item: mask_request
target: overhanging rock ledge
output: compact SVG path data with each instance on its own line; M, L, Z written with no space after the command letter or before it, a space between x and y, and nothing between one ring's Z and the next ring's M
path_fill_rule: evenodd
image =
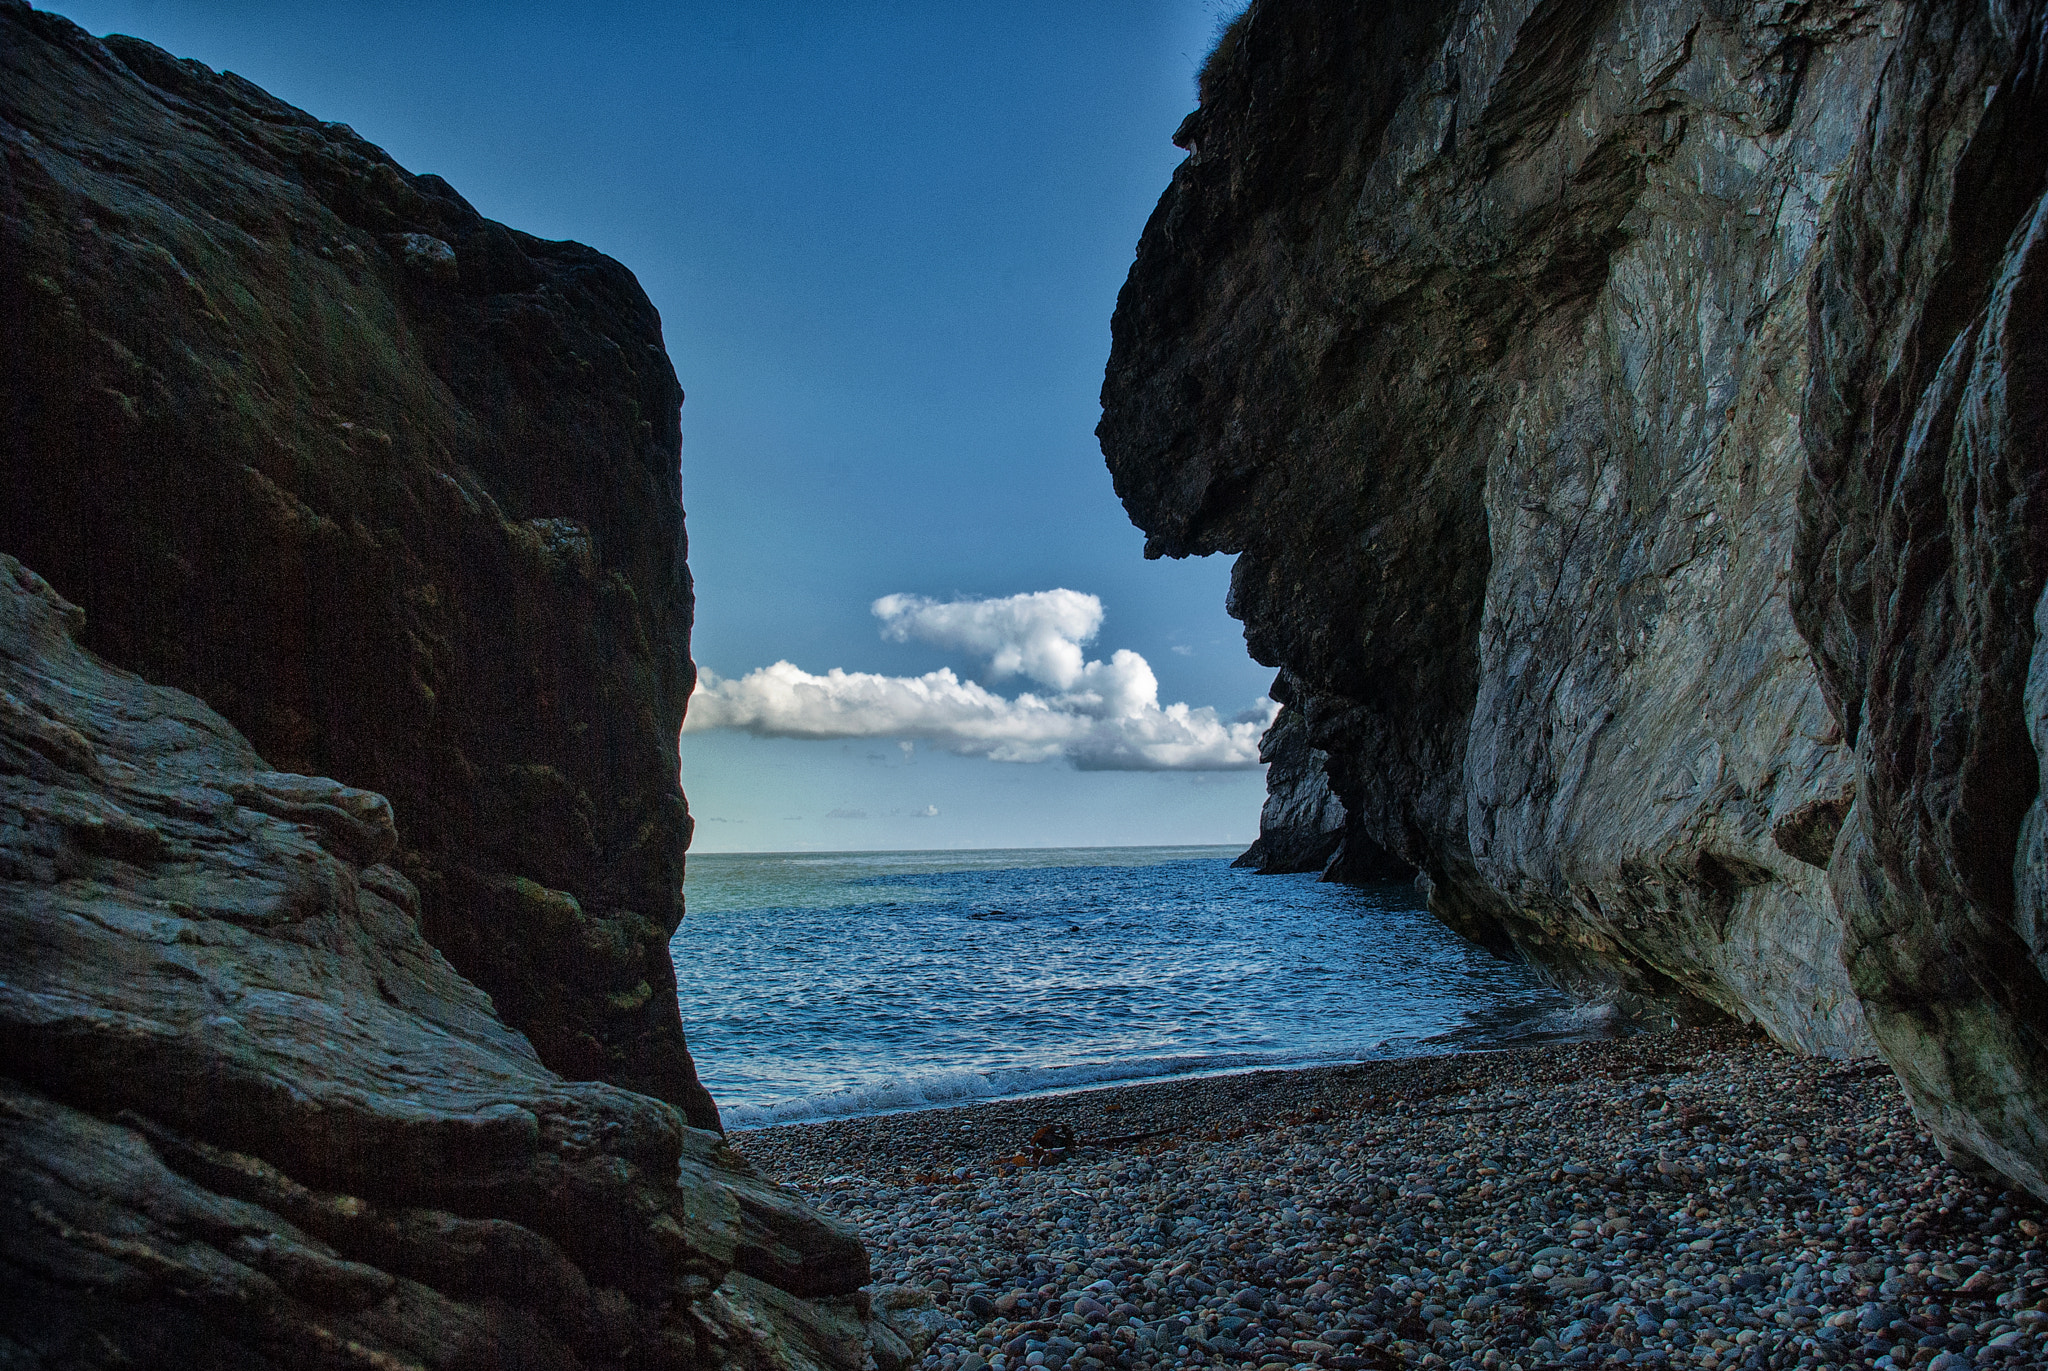
M1189 151L1146 229L1116 312L1099 432L1118 491L1153 555L1237 554L1230 601L1257 659L1280 668L1288 706L1274 726L1315 765L1281 767L1262 849L1302 851L1331 811L1303 787L1326 785L1350 836L1417 872L1445 923L1648 1014L1739 1017L1808 1052L1883 1053L1950 1155L2048 1193L2048 912L2041 768L2048 751L2048 486L2048 259L2043 256L2048 119L2041 3L1828 0L1779 5L1259 0L1225 33L1177 141Z

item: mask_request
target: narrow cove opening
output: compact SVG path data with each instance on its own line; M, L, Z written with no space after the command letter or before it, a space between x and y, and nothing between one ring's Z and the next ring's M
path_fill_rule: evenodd
M1604 1032L1605 1017L1583 1009L1524 965L1494 957L1443 928L1404 881L1356 887L1322 882L1312 873L1268 877L1232 864L1234 847L694 855L686 888L690 913L672 943L695 1058L729 1129L912 1109L1115 1083L1555 1040Z

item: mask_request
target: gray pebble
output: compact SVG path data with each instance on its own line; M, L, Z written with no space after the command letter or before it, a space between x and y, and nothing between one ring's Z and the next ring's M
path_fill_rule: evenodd
M1603 1042L1170 1083L732 1135L736 1149L863 1233L880 1283L924 1291L932 1305L916 1322L927 1368L1016 1371L1019 1366L1468 1366L1493 1371L1554 1365L1787 1366L1843 1361L1893 1370L2048 1364L2048 1262L2041 1205L1949 1169L1881 1067L1796 1058L1741 1032L1697 1030ZM1020 1156L1023 1139L1049 1122L1068 1122L1083 1141L1069 1159L1039 1166Z

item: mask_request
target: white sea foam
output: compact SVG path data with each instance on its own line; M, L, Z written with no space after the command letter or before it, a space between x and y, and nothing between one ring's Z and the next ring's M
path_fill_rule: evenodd
M1312 1058L1286 1054L1233 1054L1152 1058L1041 1067L1004 1068L985 1072L966 1070L890 1078L862 1086L802 1096L762 1106L735 1105L721 1109L727 1129L746 1130L790 1123L911 1111L1059 1092L1098 1085L1184 1077L1280 1066L1302 1066L1359 1058L1318 1053Z
M907 1112L1059 1093L1095 1086L1196 1078L1266 1069L1301 1069L1461 1050L1470 1030L1459 1030L1422 1039L1385 1040L1344 1050L1186 1055L985 1071L962 1070L886 1079L862 1086L801 1096L760 1106L734 1105L721 1109L728 1130L745 1131L786 1124ZM1599 1013L1601 1006L1577 1006L1532 1017L1520 1031L1502 1034L1497 1027L1483 1034L1489 1045L1601 1035L1613 1012Z
M1473 1049L1603 1033L1602 1011L1581 1009L1527 968L1464 943L1428 915L1409 886L1341 888L1303 877L1265 877L1229 866L1227 849L1138 849L1049 853L808 854L705 858L692 864L691 913L673 947L692 1050L731 1128L937 1108L1117 1084Z
M1549 1032L1570 1032L1576 1030L1596 1031L1616 1025L1622 1017L1622 1011L1616 1003L1605 999L1574 1004L1547 1014L1539 1021Z

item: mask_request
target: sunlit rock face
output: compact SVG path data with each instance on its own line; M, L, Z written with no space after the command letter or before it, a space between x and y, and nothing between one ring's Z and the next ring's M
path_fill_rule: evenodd
M1260 816L1260 836L1233 865L1255 868L1265 875L1319 871L1325 880L1355 884L1414 878L1414 868L1385 850L1347 812L1329 777L1330 755L1313 745L1299 693L1285 670L1276 679L1270 693L1283 706L1260 741L1260 759L1267 764L1267 797Z
M1298 720L1349 823L1413 867L1445 922L1650 1014L1745 1017L1807 1051L1885 1054L1947 1146L2048 1193L2041 762L2048 696L2036 622L2048 560L2044 393L2037 216L2048 159L2040 4L1341 4L1261 0L1225 35L1178 141L1190 152L1147 228L1116 316L1100 433L1118 489L1154 555L1238 553L1230 603L1255 654L1295 682Z
M1328 782L1326 755L1311 745L1301 711L1284 704L1260 742L1260 760L1267 764L1267 798L1261 813L1259 839L1233 864L1256 868L1263 874L1283 874L1325 870L1342 844L1345 809Z
M677 785L676 738L694 673L687 655L692 603L680 504L678 390L654 310L627 269L581 244L544 242L482 218L440 177L412 175L342 125L319 122L245 82L131 39L94 40L66 21L5 0L0 18L0 549L16 554L87 612L84 642L111 662L196 694L232 721L272 766L389 795L407 839L390 861L419 891L425 934L561 1075L609 1081L677 1103L701 1127L718 1121L685 1050L667 942L677 923L689 817Z

